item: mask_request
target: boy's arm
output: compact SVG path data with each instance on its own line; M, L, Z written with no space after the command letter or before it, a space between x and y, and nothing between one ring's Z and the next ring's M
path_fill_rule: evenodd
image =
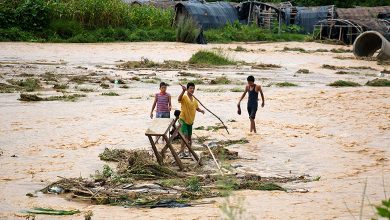
M178 98L178 101L181 102L182 100L182 98L186 90L186 87L184 86L182 86L182 91Z
M261 106L264 107L265 103L265 101L263 93L260 85L258 85L260 94L262 99L262 103Z
M238 107L240 104L240 103L242 100L246 95L248 88L246 85L245 90L240 99L238 103Z
M198 107L197 107L196 111L197 109L197 111L203 113L201 114L205 114L205 111L201 109Z
M153 112L155 108L157 101L157 95L156 95L154 100L150 114L150 118L152 119L153 117Z
M169 94L169 111L173 110L172 109L171 96Z

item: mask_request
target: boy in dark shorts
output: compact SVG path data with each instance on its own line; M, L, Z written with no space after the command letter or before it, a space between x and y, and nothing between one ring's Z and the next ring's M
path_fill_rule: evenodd
M181 112L179 117L179 121L181 124L181 131L191 145L192 127L195 118L196 112L196 111L200 112L204 114L205 112L198 107L198 103L197 101L193 96L194 90L195 92L195 87L194 83L188 83L187 86L188 87L182 86L182 91L178 98L179 103L181 103ZM180 153L182 154L184 151L184 144L182 141ZM187 94L183 94L186 92L187 90Z
M170 118L170 112L172 107L171 102L171 96L170 94L166 92L167 88L167 84L163 82L161 82L160 85L160 92L155 94L155 97L150 114L150 118L153 118L153 111L157 105L156 118Z
M247 79L248 84L246 85L245 90L240 99L238 103L238 114L241 114L240 103L247 93L249 94L247 108L249 116L250 122L250 132L252 132L257 133L255 124L255 120L256 114L258 107L258 95L260 91L260 93L262 100L261 108L262 107L264 107L264 96L260 85L257 85L253 82L255 82L255 78L252 76L248 76Z

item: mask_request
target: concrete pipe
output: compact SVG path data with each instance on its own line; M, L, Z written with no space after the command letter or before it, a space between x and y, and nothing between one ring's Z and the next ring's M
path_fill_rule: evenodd
M380 50L379 51L377 58L381 60L386 60L390 59L390 44L383 35L378 32L374 31L366 31L358 36L355 41L353 45L353 52L356 57L370 57L374 55L376 51Z

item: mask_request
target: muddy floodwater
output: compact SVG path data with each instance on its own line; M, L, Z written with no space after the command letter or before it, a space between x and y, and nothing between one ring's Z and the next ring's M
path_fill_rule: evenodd
M67 210L78 209L82 214L60 217L37 215L34 219L83 219L83 213L92 209L94 219L219 219L224 216L219 206L227 203L243 210L242 218L255 219L349 219L360 216L364 187L367 182L362 213L364 219L375 217L374 205L378 205L390 192L390 87L332 87L327 85L337 80L348 80L364 85L367 81L379 78L390 79L390 74L380 72L390 69L389 65L379 65L376 61L356 60L351 52L335 53L332 49L352 50L351 47L306 42L196 45L177 43L141 43L74 44L6 43L0 43L0 82L4 83L8 80L39 76L49 73L60 78L67 76L83 76L106 77L125 80L128 88L112 83L105 89L95 83L71 83L68 90L87 95L73 102L58 101L24 102L18 100L20 93L0 93L0 219L25 219L24 210L36 207L42 207ZM219 115L229 128L230 135L223 129L215 131L194 130L195 134L218 140L246 138L250 143L231 146L240 156L251 160L236 160L232 163L240 170L266 177L282 177L308 175L320 179L312 182L288 183L282 186L293 191L237 191L229 198L206 199L204 204L185 208L129 208L118 206L93 205L72 200L60 196L38 193L36 197L29 197L25 194L39 190L62 177L88 177L105 164L98 156L105 148L144 149L152 150L144 132L151 123L149 116L154 94L158 91L157 81L162 80L169 83L168 91L172 96L174 110L179 108L177 97L181 91L178 82L183 72L197 74L204 82L223 75L232 81L228 84L218 85L203 84L197 86L195 94L207 107ZM158 63L167 60L187 61L195 52L202 49L216 50L237 61L280 65L282 68L256 69L246 65L216 68L196 69L120 69L115 65L128 61L139 61L142 57ZM250 134L245 99L242 104L243 114L238 116L236 106L248 75L254 75L257 83L261 84L265 95L265 107L258 110L256 120L258 134ZM194 127L215 125L219 122L210 114L197 114ZM62 94L52 89L53 85L47 81L41 90L30 93L45 96ZM277 87L278 82L289 82L299 85L294 87ZM103 92L116 92L120 96L102 96ZM234 51L238 46L244 47L245 51ZM301 68L310 71L303 73L297 73ZM323 64L337 67L325 69ZM345 74L335 74L339 71L350 72ZM303 48L305 52L290 49Z

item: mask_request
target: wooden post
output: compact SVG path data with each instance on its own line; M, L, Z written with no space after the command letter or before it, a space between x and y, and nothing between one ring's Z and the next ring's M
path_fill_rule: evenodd
M161 156L158 152L157 147L156 147L152 137L153 136L147 135L150 142L152 146L152 149L154 153L156 156L157 160L159 164L159 165L163 165L163 161Z
M180 169L181 170L185 169L184 168L182 163L176 152L170 142L167 136L165 135L163 135L163 137L167 144L176 162Z

